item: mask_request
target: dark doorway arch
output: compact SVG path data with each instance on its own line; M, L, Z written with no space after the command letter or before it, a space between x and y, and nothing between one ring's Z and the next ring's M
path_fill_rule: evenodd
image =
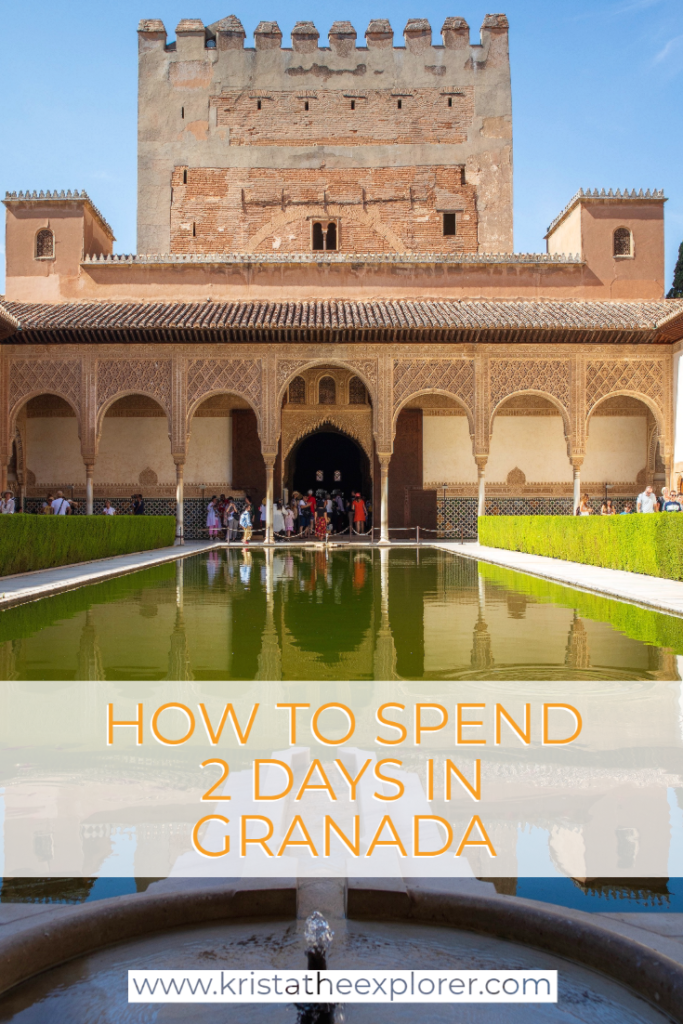
M329 492L337 488L349 497L351 491L361 491L367 498L371 498L372 480L369 459L359 444L345 433L331 426L326 426L306 436L295 445L286 461L285 482L290 494L294 489L304 494L309 490L323 489ZM315 478L319 470L323 476L322 481ZM340 473L340 480L335 480L335 472Z

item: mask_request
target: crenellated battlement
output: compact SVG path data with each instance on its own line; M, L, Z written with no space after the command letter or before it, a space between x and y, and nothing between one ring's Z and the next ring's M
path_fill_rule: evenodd
M349 21L335 21L328 34L329 46L320 46L320 34L312 21L298 21L291 33L291 47L282 47L283 35L276 21L261 21L254 33L254 50L284 49L299 53L330 51L346 56L354 50L385 49L407 50L418 55L428 49L460 50L470 46L485 47L490 44L492 36L507 35L509 24L505 14L486 14L480 30L480 42L470 43L470 27L463 17L447 17L440 30L442 44L433 44L431 23L425 18L409 19L403 31L404 45L394 46L394 32L388 19L371 19L365 34L365 45L357 46L357 31ZM191 51L194 57L203 49L233 50L245 48L246 33L240 19L231 15L205 27L200 19L182 19L176 27L176 40L168 43L165 25L160 19L141 19L137 31L148 48L149 44L160 43L167 52Z

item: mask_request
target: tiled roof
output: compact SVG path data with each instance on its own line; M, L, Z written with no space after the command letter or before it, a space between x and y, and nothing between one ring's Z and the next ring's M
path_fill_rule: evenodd
M3 340L13 334L19 329L19 321L6 309L0 303L0 340Z
M526 340L631 343L655 341L659 326L667 322L667 340L674 340L671 330L680 312L683 334L683 300L665 300L658 302L560 301L535 302L481 301L324 301L300 302L237 302L149 303L97 302L53 304L6 303L5 307L21 324L21 338L15 336L12 342L39 343L78 341L158 341L217 342L258 338L263 341L296 339L361 340L522 341Z

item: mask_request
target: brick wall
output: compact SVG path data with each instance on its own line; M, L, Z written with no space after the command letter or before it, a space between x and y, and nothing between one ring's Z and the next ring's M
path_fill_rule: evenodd
M306 252L311 250L311 225L314 220L338 222L338 249L342 252L436 252L477 253L476 186L463 182L463 169L458 166L419 166L325 169L219 168L174 168L172 184L171 251L176 253L281 252ZM456 211L457 225L456 236L443 236L443 211Z
M474 113L474 88L468 85L462 89L328 90L303 89L298 92L258 90L227 90L210 101L216 107L216 127L229 129L229 141L231 146L312 145L355 146L385 144L465 144Z

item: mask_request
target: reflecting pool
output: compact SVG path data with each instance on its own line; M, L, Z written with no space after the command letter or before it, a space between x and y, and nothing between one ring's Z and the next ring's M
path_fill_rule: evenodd
M678 656L683 655L683 620L579 591L435 549L319 548L216 550L4 611L0 617L0 678L7 680L340 680L401 679L424 680L571 680L610 679L679 680Z

